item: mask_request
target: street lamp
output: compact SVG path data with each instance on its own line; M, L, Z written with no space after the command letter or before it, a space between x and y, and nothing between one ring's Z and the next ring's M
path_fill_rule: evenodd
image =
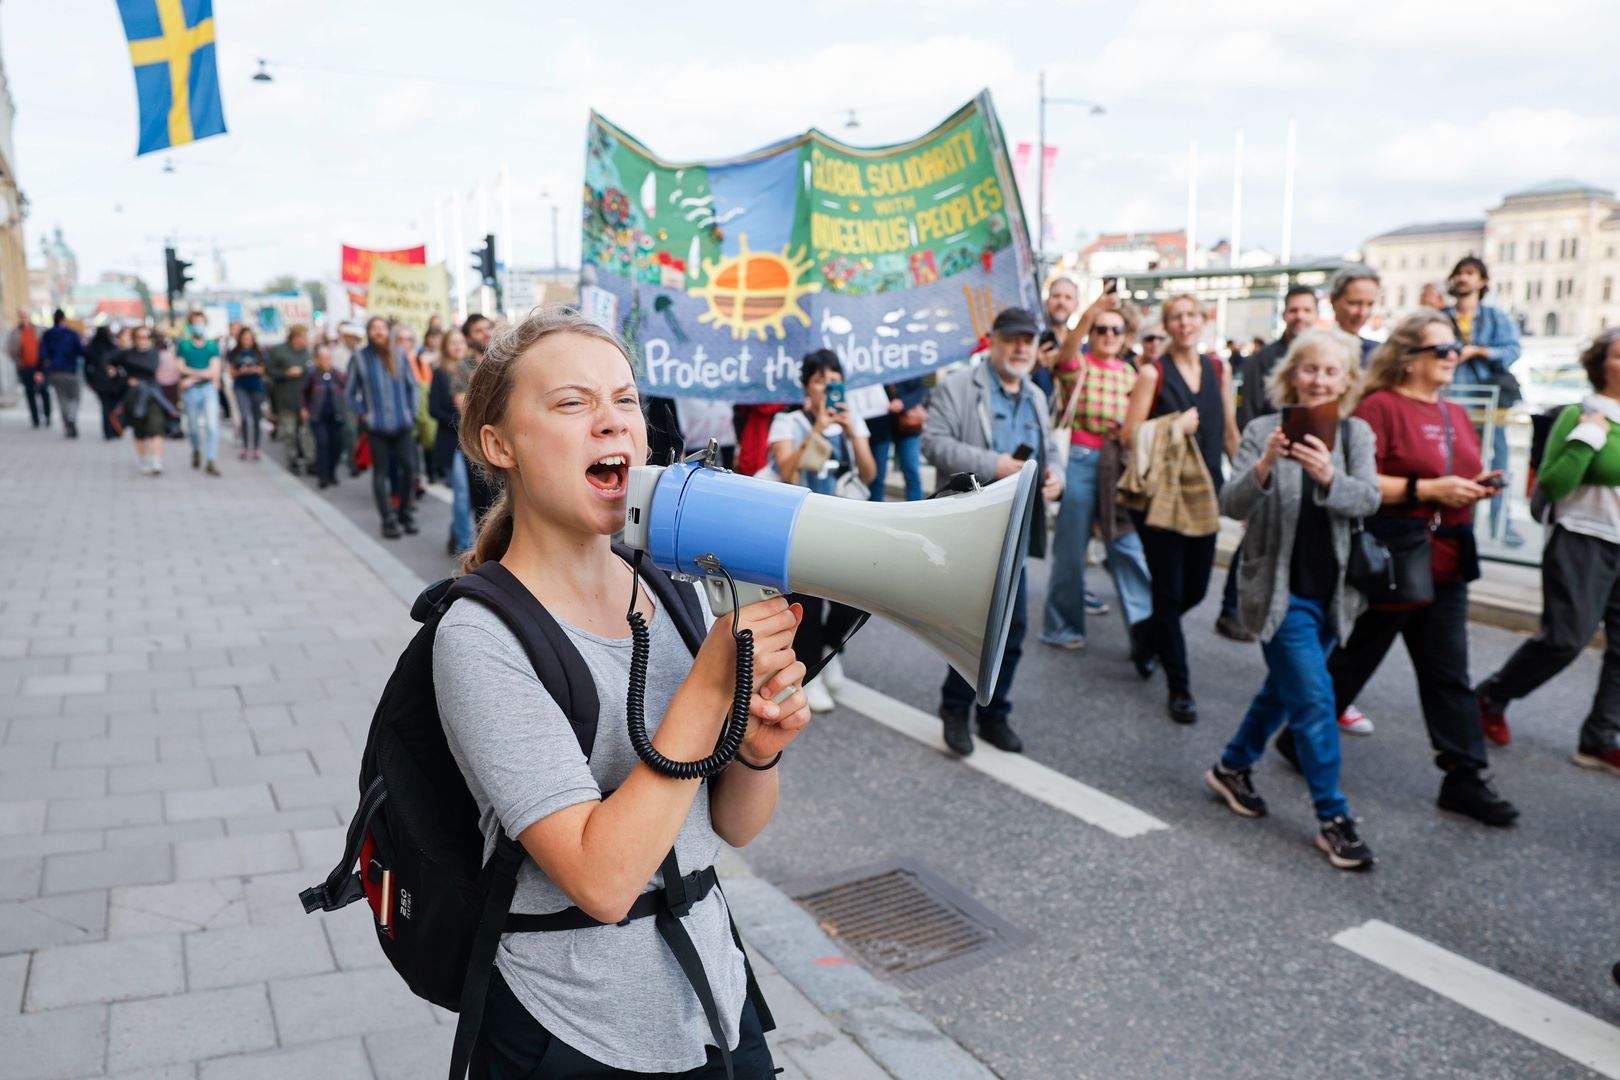
M856 114L856 109L847 109L847 118L843 126L847 129L856 129L861 126Z
M252 81L268 83L274 80L267 70L267 60L259 57L258 62L259 67L257 72L251 77Z
M1100 116L1106 112L1104 106L1088 99L1067 97L1048 97L1045 90L1045 79L1043 70L1039 75L1039 155L1037 161L1037 226L1038 238L1036 243L1039 275L1044 278L1047 264L1044 248L1045 238L1045 205L1046 109L1047 104L1080 106L1086 108L1090 116Z

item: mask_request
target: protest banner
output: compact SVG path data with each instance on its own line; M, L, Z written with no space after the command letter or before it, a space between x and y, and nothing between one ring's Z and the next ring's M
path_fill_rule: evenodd
M387 261L378 261L371 265L367 307L368 315L385 317L409 325L421 337L432 315L447 316L450 310L448 282L443 263L424 265L410 265Z
M348 297L351 308L368 308L366 287L370 279L373 266L380 262L413 265L426 265L426 245L406 249L376 250L358 248L342 244L341 279L348 287Z
M588 132L582 259L585 307L596 317L608 316L629 346L645 393L750 402L801 400L798 363L807 351L828 347L839 354L850 388L916 377L974 352L1000 307L1036 305L1033 261L1006 144L987 91L938 126L910 143L873 149L852 148L814 130L731 160L682 164L666 162L594 112Z

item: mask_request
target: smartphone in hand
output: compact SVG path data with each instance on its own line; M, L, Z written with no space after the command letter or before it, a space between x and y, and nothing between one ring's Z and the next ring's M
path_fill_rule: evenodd
M1026 443L1021 443L1013 453L1011 457L1020 462L1029 460L1034 455L1034 447Z
M831 412L835 412L842 409L845 405L845 387L842 381L827 384L825 392L827 409Z

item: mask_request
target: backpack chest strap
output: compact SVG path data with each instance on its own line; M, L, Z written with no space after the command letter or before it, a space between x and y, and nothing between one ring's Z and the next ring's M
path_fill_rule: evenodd
M641 894L618 925L623 926L634 920L654 916L664 909L677 917L684 916L691 906L704 899L717 885L718 879L716 869L712 866L675 879L685 900L684 904L671 901L671 890L667 888ZM589 915L576 906L561 911L543 914L510 913L503 928L504 933L572 930L609 925Z

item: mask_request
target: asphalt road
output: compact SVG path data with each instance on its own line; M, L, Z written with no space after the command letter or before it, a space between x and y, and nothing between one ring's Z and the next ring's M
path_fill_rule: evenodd
M1118 613L1092 620L1089 649L1073 654L1030 643L1016 681L1014 722L1031 758L1159 817L1171 827L1125 840L1093 827L844 708L818 718L783 762L784 804L769 831L746 854L758 873L778 884L816 878L899 857L929 868L1032 936L1029 943L972 971L906 994L912 1005L1006 1077L1573 1077L1594 1075L1562 1056L1330 942L1333 934L1379 918L1609 1023L1620 1024L1620 990L1608 974L1620 953L1620 778L1581 770L1568 760L1599 669L1593 651L1511 713L1516 742L1492 760L1501 788L1524 812L1516 828L1495 831L1435 809L1440 774L1432 765L1407 656L1394 651L1357 702L1378 726L1372 738L1346 738L1343 786L1379 863L1369 874L1335 872L1312 845L1313 818L1303 782L1274 756L1259 765L1255 781L1272 806L1267 819L1237 819L1202 788L1201 775L1230 736L1264 674L1258 648L1214 636L1219 571L1209 599L1186 619L1202 721L1183 729L1166 718L1162 678L1143 684L1129 667ZM894 626L875 622L862 631L845 663L850 677L922 710L934 710L943 664ZM421 510L422 535L391 543L391 550L427 579L447 573L448 506L430 497ZM1508 632L1474 626L1471 637L1473 675L1489 673L1522 639ZM368 476L325 493L359 525L376 529ZM1031 563L1032 609L1044 594L1045 565ZM1107 578L1094 568L1091 585L1114 604Z

